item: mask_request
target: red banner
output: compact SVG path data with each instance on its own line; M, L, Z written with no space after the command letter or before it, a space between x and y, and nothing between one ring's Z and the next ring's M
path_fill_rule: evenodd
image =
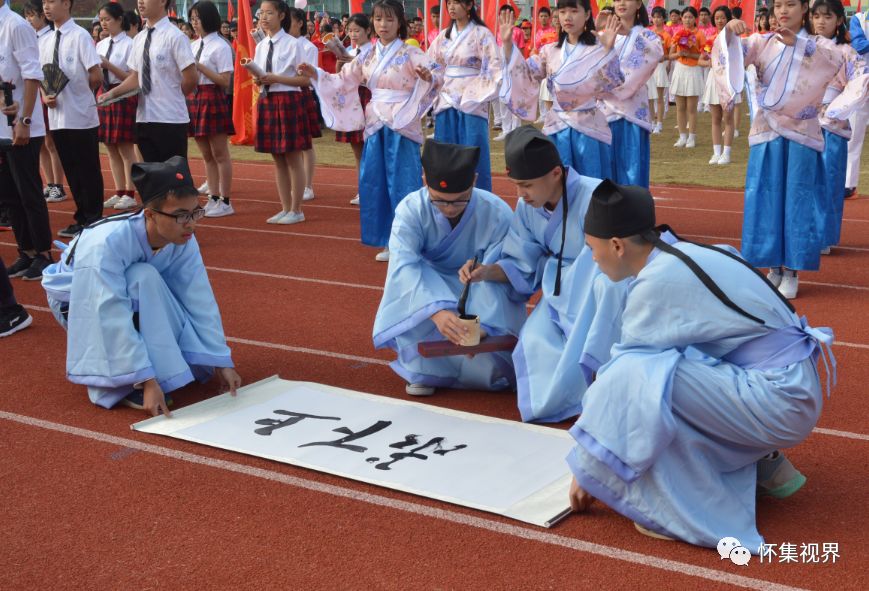
M364 12L363 7L363 0L350 0L349 5L350 3L350 14L362 13Z
M240 63L242 59L252 59L254 55L255 45L254 41L250 34L253 27L251 10L249 2L243 0L239 1L239 11L236 52L234 74L234 95L232 115L233 122L236 133L231 139L231 143L235 145L253 145L255 136L254 123L254 101L256 100L255 85L249 73Z
M699 11L702 6L703 2L703 0L691 0L690 4L695 10Z
M231 0L227 0L227 21L231 22L233 21L235 16L233 6Z

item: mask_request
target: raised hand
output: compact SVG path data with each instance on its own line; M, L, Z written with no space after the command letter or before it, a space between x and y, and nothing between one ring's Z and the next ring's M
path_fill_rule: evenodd
M746 24L742 21L738 19L733 19L727 23L725 28L729 31L735 35L740 36L747 32L747 28Z
M318 71L314 66L304 63L298 66L297 71L298 75L303 76L314 79L318 79Z
M608 51L613 48L615 41L621 25L620 18L613 14L609 16L603 29L598 32L598 38L602 46Z
M513 41L514 18L511 11L505 10L500 13L498 19L500 36L504 46L512 46Z

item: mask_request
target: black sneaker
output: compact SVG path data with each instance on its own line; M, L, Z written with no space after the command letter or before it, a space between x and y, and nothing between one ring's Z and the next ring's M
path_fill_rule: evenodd
M856 187L851 187L853 188L846 188L844 195L844 199L850 199L856 197L857 193L857 191Z
M8 309L0 310L0 338L9 336L30 326L32 322L32 318L22 306L17 305Z
M12 265L6 268L7 273L9 277L18 277L24 274L32 264L33 258L22 252L19 252L19 257Z
M11 230L11 222L8 216L8 213L5 207L0 207L0 231L7 231Z
M31 266L19 277L26 281L34 281L41 280L43 274L43 270L53 262L43 255L38 254L33 258Z
M80 225L75 223L68 226L68 227L57 232L57 236L68 238L74 238L84 228Z

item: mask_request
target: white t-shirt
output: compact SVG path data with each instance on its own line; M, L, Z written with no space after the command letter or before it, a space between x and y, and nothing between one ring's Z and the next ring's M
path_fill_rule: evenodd
M298 76L297 70L298 66L305 61L303 49L297 39L282 30L271 37L267 37L256 45L254 62L265 72L270 42L274 42L274 47L272 59L272 73L284 76ZM269 88L269 92L278 92L287 91L296 92L300 91L300 87L281 84L272 84Z
M202 52L199 57L199 63L220 74L233 71L234 69L232 50L231 46L220 36L218 32L214 32L201 39L192 42L192 51L195 57L200 49L200 47L204 45ZM201 72L199 75L198 85L212 85L215 83Z
M129 73L129 68L127 64L129 56L133 46L133 40L122 31L114 37L103 39L96 45L96 49L99 56L104 57L108 54L110 44L112 52L108 59L110 63L124 71ZM124 81L108 70L108 83L112 85L117 84Z
M0 46L3 50L0 54L0 76L4 81L11 82L15 87L12 92L13 100L19 103L19 114L24 111L23 99L25 79L41 81L43 76L39 60L36 32L21 16L11 11L8 2L0 8ZM45 126L38 90L32 108L30 137L41 137L45 135ZM0 115L0 138L11 139L13 130L8 124L5 116Z
M189 123L189 116L185 97L181 89L182 71L194 63L194 58L189 40L180 30L169 21L168 16L155 23L150 45L151 81L151 90L149 94L140 94L136 119L138 123ZM133 40L133 46L128 63L129 68L138 73L139 83L141 88L144 50L149 30L146 26Z
M60 68L69 79L69 83L57 96L56 108L48 108L48 122L51 130L73 129L89 129L100 126L94 94L89 85L89 69L101 63L91 36L86 30L70 19L51 33L39 38L39 54L40 62L43 66L52 63L58 30L61 34L58 54Z

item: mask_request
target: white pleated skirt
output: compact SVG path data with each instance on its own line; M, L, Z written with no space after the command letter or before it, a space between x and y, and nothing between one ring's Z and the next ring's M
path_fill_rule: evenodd
M704 86L702 69L698 66L687 66L679 62L675 62L670 89L670 94L674 96L699 97L704 93Z

